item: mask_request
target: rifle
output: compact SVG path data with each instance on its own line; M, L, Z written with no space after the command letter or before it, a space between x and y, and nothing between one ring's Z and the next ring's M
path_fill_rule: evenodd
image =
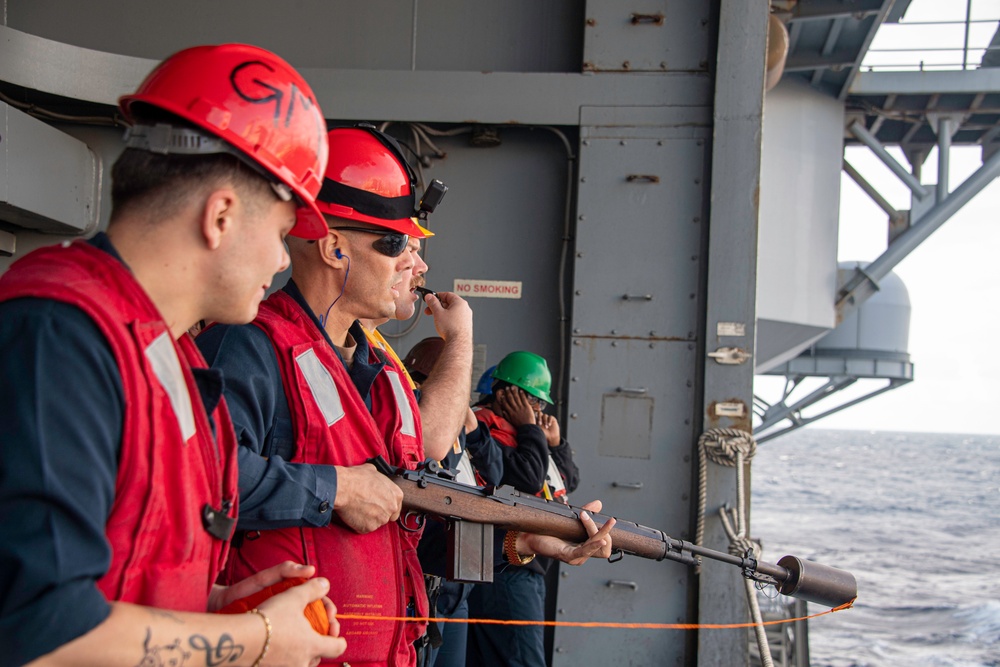
M369 461L403 491L403 507L407 514L399 520L405 529L415 530L422 526L426 515L436 516L448 522L448 579L470 582L491 582L493 569L493 527L551 536L571 542L585 542L589 536L579 518L581 508L524 494L508 486L476 487L452 481L453 472L432 461L412 470L393 466L380 456ZM782 594L833 607L849 603L857 597L856 579L850 572L788 555L773 564L755 559L750 549L742 557L720 552L671 537L656 529L619 519L610 534L614 551L609 561L618 562L624 553L655 560L671 560L690 566L699 565L698 556L740 567L743 577L759 583L775 586ZM587 511L598 525L602 525L611 517ZM407 521L413 521L418 528L408 528Z

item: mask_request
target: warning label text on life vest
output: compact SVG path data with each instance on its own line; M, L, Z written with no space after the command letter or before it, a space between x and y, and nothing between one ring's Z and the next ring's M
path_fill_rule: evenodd
M455 279L453 291L461 297L476 297L521 299L522 284L520 281L503 281L483 280Z

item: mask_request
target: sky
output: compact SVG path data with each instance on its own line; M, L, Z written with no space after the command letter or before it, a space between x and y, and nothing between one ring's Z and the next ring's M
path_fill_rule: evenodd
M1000 331L1000 180L995 180L894 268L908 289L911 305L909 347L915 381L816 422L813 427L862 430L1000 434L1000 340L992 338ZM845 174L841 186L839 260L872 261L886 248L886 214ZM910 209L910 191L865 147L848 147L844 157L898 209ZM943 33L939 37L921 25L916 32L893 26L888 38L881 29L872 48L901 48L917 44L941 47L962 46L965 26L934 26ZM914 0L903 21L965 20L966 1ZM959 51L908 52L871 52L865 62L907 64L925 60L925 65L961 63L962 55ZM970 46L986 46L1000 19L1000 0L972 0L973 19L994 19L970 29ZM982 164L979 148L953 147L950 156L950 191L954 190ZM755 391L770 402L780 397L783 380L757 377ZM937 183L937 151L933 150L923 166L923 183ZM885 381L862 381L860 391L844 391L838 403L882 385ZM970 49L969 62L978 64L984 52ZM908 166L900 150L889 149L899 163Z

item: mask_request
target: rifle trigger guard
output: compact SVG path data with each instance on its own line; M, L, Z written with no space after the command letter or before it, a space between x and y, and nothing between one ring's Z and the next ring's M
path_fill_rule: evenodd
M623 559L624 553L621 549L613 549L612 553L607 559L609 563L614 563L619 561Z
M426 516L421 513L413 511L409 511L398 519L399 527L408 532L418 532L423 528L426 521ZM411 528L408 524L411 520L415 527Z

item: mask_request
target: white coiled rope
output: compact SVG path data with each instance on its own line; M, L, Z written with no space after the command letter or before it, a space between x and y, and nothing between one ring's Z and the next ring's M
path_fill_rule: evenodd
M709 459L720 465L735 467L737 479L737 508L720 507L718 511L724 529L730 541L728 550L731 555L743 557L748 550L752 551L755 559L760 559L761 547L747 536L747 526L745 504L745 485L744 464L749 462L756 453L756 442L751 433L737 429L720 428L707 430L698 440L699 462L699 503L695 543L700 546L703 542L707 499L707 463ZM774 667L756 595L756 591L752 581L744 578L745 591L754 626L755 634L763 667Z

